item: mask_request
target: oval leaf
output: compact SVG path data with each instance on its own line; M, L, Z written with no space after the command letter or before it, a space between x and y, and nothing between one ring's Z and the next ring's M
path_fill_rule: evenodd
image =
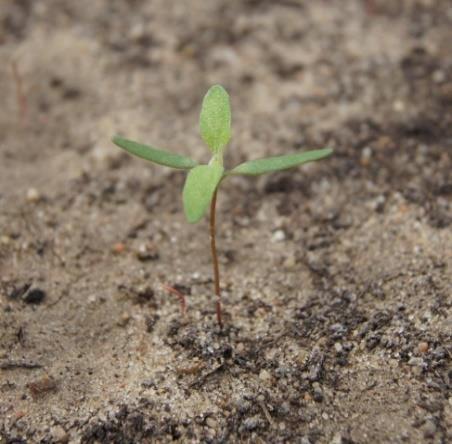
M161 150L129 140L123 138L116 135L112 140L116 145L132 154L155 163L166 166L178 169L190 169L196 166L198 163L188 157Z
M228 174L235 175L250 175L255 176L271 172L279 171L294 167L329 156L333 151L330 149L323 149L319 150L314 150L301 153L295 153L284 155L249 161L241 164L228 172Z
M212 199L214 193L223 176L224 168L218 164L211 165L201 165L194 168L188 174L183 191L183 199L184 209L187 220L191 223L197 223L203 216Z
M231 136L231 112L229 100L229 96L225 89L219 85L213 85L208 91L203 100L200 116L200 132L203 139L210 148L214 154L222 150L229 141Z

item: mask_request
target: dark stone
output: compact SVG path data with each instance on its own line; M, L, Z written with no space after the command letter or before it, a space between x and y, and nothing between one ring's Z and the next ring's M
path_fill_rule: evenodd
M318 402L322 402L323 400L323 394L321 390L317 388L313 390L313 397L314 401Z
M28 304L39 304L45 299L46 295L45 291L42 290L38 288L33 288L25 293L22 297L23 302L27 303Z

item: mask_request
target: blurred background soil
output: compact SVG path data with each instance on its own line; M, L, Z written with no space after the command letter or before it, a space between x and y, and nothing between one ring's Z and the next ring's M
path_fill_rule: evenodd
M447 0L245 1L1 0L0 11L0 443L144 443L148 442L353 443L443 443L452 441L451 355L452 241L452 4ZM336 152L329 159L294 170L256 179L236 177L224 182L218 201L218 230L226 327L221 333L215 323L207 220L192 226L185 222L180 198L185 174L154 166L123 153L109 141L117 133L208 162L208 151L198 136L197 120L202 97L212 83L222 83L232 95L233 135L226 161L230 167L246 159L329 146ZM177 298L161 288L166 283L187 294L188 316L181 318Z

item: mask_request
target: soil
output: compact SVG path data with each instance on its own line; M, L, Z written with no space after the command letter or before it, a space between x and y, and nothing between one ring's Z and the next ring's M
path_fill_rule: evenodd
M146 443L150 442L351 443L444 443L452 441L451 353L452 245L452 9L448 0L245 1L205 0L178 1L100 0L59 1L3 0L0 5L0 314L0 443ZM119 150L109 140L117 133L208 162L208 151L198 135L197 122L202 96L212 83L222 83L232 95L233 135L226 163L231 166L247 159L306 149L333 147L333 157L294 170L256 179L236 177L227 180L220 191L217 217L225 316L224 331L216 326L207 219L194 226L185 223L180 199L185 174L150 165ZM187 295L188 313L182 317L177 297L162 287L169 284Z

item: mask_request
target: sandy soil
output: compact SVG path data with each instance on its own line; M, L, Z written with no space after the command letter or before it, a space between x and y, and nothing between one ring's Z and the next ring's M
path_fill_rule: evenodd
M444 443L452 441L451 355L452 245L452 6L447 0L237 1L2 0L0 7L0 291L0 443L145 443L149 442L352 443ZM198 136L197 121L202 96L212 83L222 83L232 95L233 137L226 162L231 166L249 158L328 146L335 150L334 156L322 162L256 180L236 177L225 182L219 196L218 223L226 328L220 333L215 321L207 220L193 226L185 223L180 196L185 174L153 166L121 152L109 140L116 133L208 161L208 152ZM161 288L166 283L187 293L188 316L182 319L177 299Z

